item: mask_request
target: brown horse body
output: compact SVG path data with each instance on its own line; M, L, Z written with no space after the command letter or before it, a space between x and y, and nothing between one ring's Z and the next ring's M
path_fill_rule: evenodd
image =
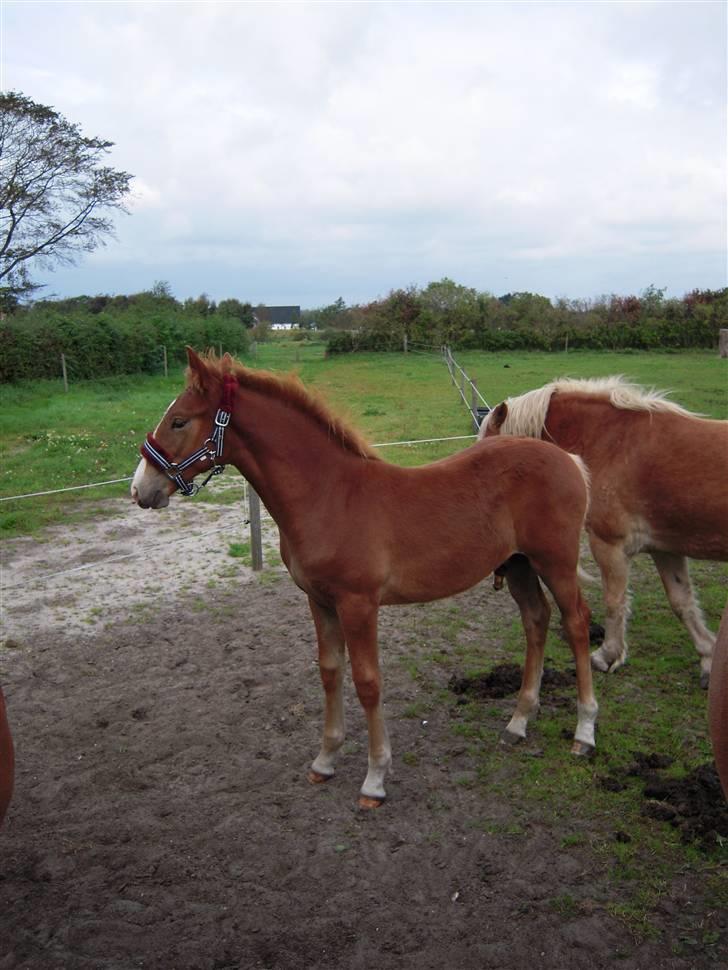
M718 772L726 799L728 800L728 607L726 605L716 640L709 692L709 716L711 740Z
M358 435L333 416L296 381L246 369L229 358L202 360L191 352L188 388L169 408L152 439L177 461L194 452L205 438L214 418L224 372L233 372L237 385L222 460L236 466L255 488L279 527L282 557L294 581L308 596L318 640L320 669L325 695L325 721L322 746L309 777L313 782L333 776L335 756L344 739L342 680L346 646L358 695L367 716L369 735L369 770L362 789L362 805L378 804L385 798L384 779L392 758L383 715L377 640L377 612L381 605L427 601L452 595L474 585L511 557L505 575L522 614L527 640L527 656L517 708L505 734L512 739L525 736L527 720L537 709L549 608L537 578L542 577L557 602L576 661L579 699L574 751L583 754L593 749L596 712L588 654L588 610L577 585L579 535L588 501L582 468L555 446L507 439L485 443L433 464L408 470L381 460ZM133 481L131 494L142 507L164 507L175 487L167 476L143 457ZM190 477L202 470L202 462L190 466Z
M479 435L508 434L544 438L583 458L590 473L592 488L587 524L591 547L601 572L606 607L605 642L592 656L592 663L600 670L614 670L626 661L627 587L631 557L642 551L651 553L672 607L687 629L701 658L701 683L707 687L715 636L707 629L691 587L686 558L728 560L728 422L701 418L664 399L658 392L647 393L616 378L558 382L509 400L495 408L485 421Z
M0 689L0 826L3 821L12 795L14 782L14 748L6 713L6 708L2 689Z

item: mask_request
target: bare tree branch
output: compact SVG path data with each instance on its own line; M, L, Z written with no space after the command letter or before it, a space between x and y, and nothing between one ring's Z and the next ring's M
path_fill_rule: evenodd
M34 287L29 278L27 265L30 260L73 262L80 252L95 250L113 230L110 210L126 211L124 202L132 175L100 164L114 143L97 138L85 138L79 128L50 107L38 104L18 92L0 93L0 290L12 294L26 292Z

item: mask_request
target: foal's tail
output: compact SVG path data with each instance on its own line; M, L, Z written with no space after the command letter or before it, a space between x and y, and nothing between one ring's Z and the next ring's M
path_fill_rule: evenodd
M591 498L591 485L590 474L587 465L579 455L569 452L569 457L573 460L580 472L586 488L587 496L584 519L582 523L582 530L585 526L585 523L589 510ZM585 570L579 562L577 569L578 578L581 582L589 584L598 584L600 580Z

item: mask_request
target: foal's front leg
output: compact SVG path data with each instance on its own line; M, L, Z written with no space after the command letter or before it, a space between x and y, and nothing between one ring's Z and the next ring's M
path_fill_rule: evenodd
M335 756L343 743L345 734L343 695L343 672L345 664L345 648L344 635L337 614L322 607L309 598L309 602L316 630L318 643L320 673L325 695L325 717L321 750L312 765L308 778L311 783L325 782L335 774Z
M377 625L378 604L365 596L350 595L337 602L337 610L344 633L351 663L353 681L367 719L369 747L368 752L368 772L360 792L359 805L363 808L375 808L380 806L386 798L384 779L391 765L391 749L382 709L381 677L378 658Z

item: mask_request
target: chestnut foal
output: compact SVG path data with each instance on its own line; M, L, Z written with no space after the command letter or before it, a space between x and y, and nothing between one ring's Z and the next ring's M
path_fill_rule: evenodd
M588 611L577 582L579 539L589 497L582 464L550 443L507 439L481 443L446 459L415 469L389 464L296 379L248 369L231 358L201 357L189 350L188 387L170 406L152 436L148 435L132 485L132 496L142 508L164 508L176 488L191 495L193 475L232 463L256 489L279 528L282 558L296 584L307 594L316 630L325 702L323 741L308 778L315 783L334 776L336 754L344 739L342 679L347 648L354 684L368 722L369 768L361 790L360 805L375 808L385 799L384 781L391 762L391 750L383 715L376 620L380 606L428 601L453 595L473 586L507 560L506 579L521 612L528 645L523 680L515 712L506 730L506 738L524 738L529 717L537 711L545 642L550 610L538 579L542 579L555 597L576 662L578 689L578 721L572 750L579 755L593 752L597 705L593 695L588 650Z

